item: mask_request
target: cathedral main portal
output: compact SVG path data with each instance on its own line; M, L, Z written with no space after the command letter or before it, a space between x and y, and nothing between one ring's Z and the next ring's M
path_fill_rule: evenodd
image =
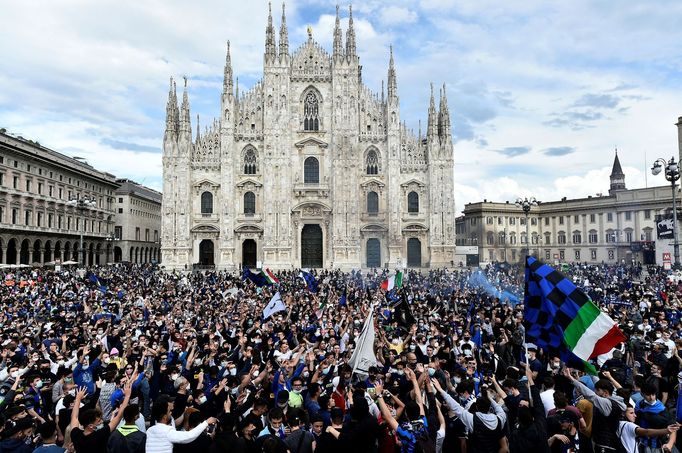
M301 237L301 268L319 268L323 267L323 235L320 226L316 224L305 224L302 230Z

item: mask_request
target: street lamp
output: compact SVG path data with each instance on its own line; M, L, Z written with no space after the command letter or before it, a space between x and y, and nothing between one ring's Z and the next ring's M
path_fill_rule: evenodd
M107 260L106 258L107 263L110 262L109 257L110 259L109 251L110 247L114 247L112 245L114 241L119 241L119 238L115 237L115 235L111 233L109 233L105 238L108 244L106 254L107 252ZM113 261L115 262L115 256Z
M526 248L527 256L530 256L530 232L529 225L530 227L529 218L529 214L532 206L537 206L541 203L533 197L523 199L519 197L514 204L522 209L525 215L526 225Z
M671 184L673 207L673 232L674 240L673 244L674 254L674 268L677 269L680 267L680 258L678 238L676 199L676 183L680 178L680 170L678 162L675 161L674 156L668 161L662 158L659 158L654 161L651 171L653 175L658 175L664 168L665 172L665 177Z
M91 209L96 208L97 204L94 198L86 196L81 197L79 193L76 198L71 198L67 201L66 205L76 207L79 211L81 218L83 221L83 226L80 231L80 247L82 258L82 263L85 267L86 264L85 253L83 246L83 234L85 230L85 220L83 216L85 209Z

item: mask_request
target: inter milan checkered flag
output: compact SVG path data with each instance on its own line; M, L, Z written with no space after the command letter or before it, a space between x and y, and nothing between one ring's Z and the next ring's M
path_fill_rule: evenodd
M526 339L535 343L542 348L557 348L561 354L562 360L569 366L596 374L596 369L588 361L610 350L619 343L627 339L613 320L599 309L594 303L567 278L551 267L527 256L525 272L524 324L526 329Z

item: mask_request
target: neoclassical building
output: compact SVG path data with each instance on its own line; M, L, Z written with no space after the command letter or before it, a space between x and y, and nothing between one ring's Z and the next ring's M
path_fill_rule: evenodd
M389 57L386 94L373 92L363 83L351 13L344 41L337 8L332 54L316 43L309 28L307 41L290 52L284 9L277 41L271 13L266 28L263 78L245 92L234 81L228 42L220 115L201 131L198 124L193 135L186 79L180 106L172 79L169 93L163 149L163 193L161 251L166 268L189 268L196 264L228 269L261 264L274 269L336 267L346 269L366 267L432 267L451 266L455 258L455 223L453 142L445 89L441 90L438 110L432 88L426 132L415 134L401 121L396 72L392 51Z
M466 259L471 264L499 261L517 262L523 259L528 248L531 254L547 262L564 262L613 263L639 261L647 264L656 262L662 264L662 242L657 240L657 222L672 215L672 194L670 185L633 189L627 189L623 171L617 153L613 163L608 194L598 194L584 198L564 198L554 201L544 201L538 206L532 208L528 217L530 238L526 233L526 218L523 211L512 202L493 202L488 200L465 204L464 215L457 219L457 244L478 254L473 261ZM661 175L656 183L662 183L666 180ZM679 201L680 193L678 188L677 195Z
M72 260L89 265L102 265L113 260L114 195L117 185L114 175L95 169L83 160L70 157L48 148L34 141L11 135L2 130L0 134L0 265L31 265L40 266L49 263ZM71 205L69 201L78 198L92 200L92 204L81 208Z

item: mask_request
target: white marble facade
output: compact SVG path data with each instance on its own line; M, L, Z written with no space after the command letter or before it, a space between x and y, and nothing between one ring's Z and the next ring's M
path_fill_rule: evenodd
M337 13L332 54L315 42L311 29L306 42L290 53L284 10L277 40L270 13L266 30L263 79L244 92L234 80L228 42L220 115L205 129L192 134L187 84L179 106L174 81L169 92L163 159L162 257L167 269L188 269L197 264L232 270L244 264L280 269L299 267L335 267L345 269L376 267L451 267L455 252L454 160L449 112L444 87L440 92L440 104L437 110L432 89L426 132L414 135L401 120L395 67L392 52L389 58L387 94L372 92L362 81L352 16L344 39Z

